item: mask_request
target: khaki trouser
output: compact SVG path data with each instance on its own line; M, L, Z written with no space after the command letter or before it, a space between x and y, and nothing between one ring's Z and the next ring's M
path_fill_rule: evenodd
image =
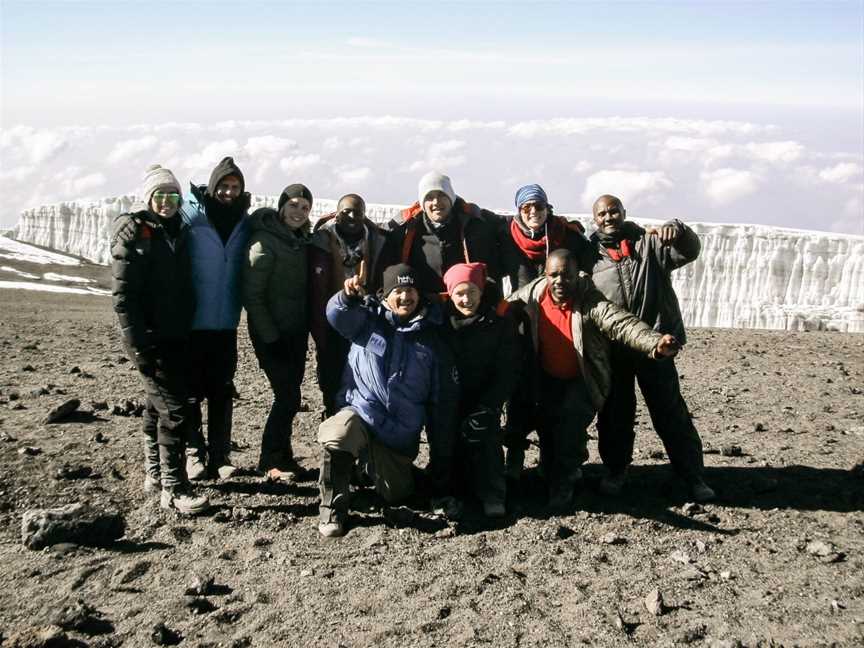
M318 436L318 440L326 450L348 452L357 460L365 450L368 457L368 472L374 482L376 491L390 504L410 497L414 490L414 482L411 459L396 452L376 441L369 431L366 424L356 412L349 408L344 408L320 424Z

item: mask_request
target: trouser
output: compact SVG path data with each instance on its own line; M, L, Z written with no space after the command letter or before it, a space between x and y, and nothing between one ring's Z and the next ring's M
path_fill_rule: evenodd
M456 449L457 463L456 467L458 484L469 490L482 501L504 503L506 495L505 465L502 444L502 432L499 425L495 425L479 438L470 438L464 434L457 435ZM473 408L463 409L463 417L471 412Z
M377 493L390 504L408 498L414 491L413 462L411 458L400 454L383 445L373 437L362 418L353 409L345 408L323 422L319 427L318 440L325 454L334 455L338 453L351 454L352 460L348 466L349 473L353 463L362 454L367 460L367 470ZM332 479L338 483L348 479L351 475L333 475ZM323 503L327 496L322 470L321 492ZM334 462L330 469L337 469ZM325 461L329 461L331 457L325 457ZM338 470L346 470L343 466Z
M612 382L610 394L597 423L600 457L611 472L621 471L632 462L636 405L634 377L638 383L655 430L662 441L671 463L678 474L688 480L700 477L704 469L702 443L680 391L679 377L673 360L669 359L656 361L641 357L628 349L613 344L612 351Z
M327 338L325 349L316 349L316 357L317 379L325 407L325 417L331 417L337 413L336 396L339 391L350 347L350 343L341 334L329 327L326 333Z
M267 377L274 395L274 399L264 427L259 465L259 469L282 468L286 462L293 461L293 449L291 444L293 421L300 407L301 399L301 386L305 370L306 353L308 346L308 335L304 332L288 337L287 347L280 356L273 355L269 347L253 336L252 342L259 364Z
M190 445L203 457L205 447L211 464L226 461L230 453L233 406L233 380L237 367L237 330L209 330L193 331L190 337L190 398L191 402ZM207 443L203 436L201 403L207 400Z
M550 491L571 488L578 479L580 467L588 459L587 430L596 413L585 382L581 376L570 380L559 379L549 375L541 370L538 433L540 445L540 460Z
M183 455L189 424L187 365L187 345L183 340L161 343L155 354L156 362L149 374L139 373L145 392L146 403L143 415L144 448L145 470L150 476L161 479L162 487L173 487L185 481L185 461ZM135 356L130 348L130 355Z

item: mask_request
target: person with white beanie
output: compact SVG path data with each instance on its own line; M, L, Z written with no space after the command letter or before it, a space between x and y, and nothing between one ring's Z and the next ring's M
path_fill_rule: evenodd
M449 268L458 263L484 262L488 269L488 276L496 282L500 277L498 244L496 232L500 218L494 213L467 202L455 193L450 177L437 171L430 171L421 178L418 187L418 201L402 212L402 222L393 221L389 224L390 234L384 264L403 263L409 264L417 274L421 290L425 293L442 293L446 291L443 276Z
M194 308L194 294L192 289L186 240L188 227L178 214L181 201L181 187L173 172L154 164L145 173L141 197L144 201L115 219L111 238L113 307L121 327L124 347L137 367L146 397L143 425L145 457L144 491L148 493L160 492L160 503L163 508L187 515L201 513L210 507L208 497L194 494L186 476L184 450L189 424L187 376L188 342Z

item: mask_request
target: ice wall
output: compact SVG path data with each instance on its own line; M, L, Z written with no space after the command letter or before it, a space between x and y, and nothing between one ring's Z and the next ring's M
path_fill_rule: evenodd
M674 284L687 323L691 326L804 330L827 329L864 333L864 237L753 225L692 223L702 242L702 251L699 260L673 273ZM108 235L113 218L131 207L135 200L131 195L88 203L60 203L26 210L10 235L16 239L76 255L100 263L109 263ZM402 205L367 205L367 216L382 223L398 216ZM312 219L335 210L336 200L315 200ZM276 205L276 196L254 196L252 208ZM572 215L577 219L590 230L589 218L584 215Z

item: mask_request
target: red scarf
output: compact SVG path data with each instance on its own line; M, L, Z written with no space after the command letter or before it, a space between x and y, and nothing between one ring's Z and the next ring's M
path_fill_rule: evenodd
M606 248L610 257L613 261L618 262L623 258L631 256L631 245L629 240L625 238L619 242L620 250L615 248Z
M511 220L510 229L511 237L515 244L530 261L537 263L545 261L548 253L562 247L564 241L566 226L562 217L553 216L546 221L545 228L545 235L541 238L535 240L526 235L519 223L517 221L518 215Z

